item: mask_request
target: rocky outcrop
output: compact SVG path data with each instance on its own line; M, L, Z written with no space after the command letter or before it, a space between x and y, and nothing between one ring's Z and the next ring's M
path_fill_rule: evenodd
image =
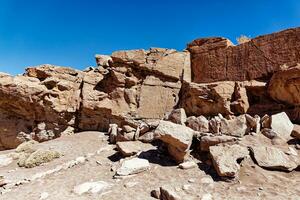
M83 72L69 68L49 65L43 65L35 67L28 68L23 76L18 76L14 77L7 75L0 76L0 132L1 148L14 148L20 143L30 139L35 139L39 141L43 141L57 137L69 126L75 127L76 114L80 104L81 85L83 76Z
M300 32L300 28L296 28L292 29L289 29L279 32L261 36L250 40L250 41L236 46L232 44L232 42L225 38L220 37L196 39L188 45L188 50L190 51L191 55L192 81L199 83L221 81L231 80L232 81L243 81L256 79L265 80L269 79L272 74L280 69L281 66L285 64L290 65L300 63L300 57L299 53L300 49L300 42L299 38Z
M84 79L82 95L82 105L79 120L79 128L83 130L107 130L109 124L115 123L121 126L128 123L137 127L136 120L145 119L159 119L163 118L165 113L170 111L174 108L178 101L178 94L181 87L181 80L190 81L189 60L189 52L179 52L169 49L153 48L147 51L143 50L117 51L112 54L112 60L109 68L103 74L98 70L88 72Z

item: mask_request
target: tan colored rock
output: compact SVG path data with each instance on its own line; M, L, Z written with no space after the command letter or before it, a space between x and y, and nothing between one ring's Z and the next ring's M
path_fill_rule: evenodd
M252 147L251 150L253 153L255 159L259 166L270 169L277 170L291 171L298 167L299 163L299 158L296 157L298 156L289 156L279 149L274 147L264 146L261 146L257 147Z
M182 125L177 124L167 121L163 121L161 120L158 126L155 131L155 132L158 136L157 138L168 144L168 150L170 155L179 163L183 161L185 161L184 160L188 154L189 149L191 145L194 131L191 129Z
M230 80L235 81L240 81L258 79L268 79L275 72L279 70L281 65L286 64L292 65L293 64L300 63L299 48L300 41L298 37L299 36L300 28L294 28L279 32L261 36L252 39L248 42L235 46L228 39L219 37L211 38L204 38L195 40L188 45L188 49L191 54L193 81L198 83L220 81Z
M273 99L277 101L286 103L290 105L299 106L300 104L300 93L299 89L300 85L300 64L297 65L297 66L284 69L275 73L272 77L269 83L268 88L268 92Z
M82 82L83 72L69 68L49 65L43 65L35 67L29 67L23 76L1 76L0 81L0 130L1 146L5 149L17 147L21 143L27 140L34 139L42 141L61 136L59 134L70 126L75 126L75 116L80 104L80 87ZM36 131L39 123L44 123L44 132ZM51 131L50 137L43 137L49 135Z
M112 62L112 58L111 57L107 55L102 55L98 54L96 55L95 55L97 66L104 67L108 67L110 62Z
M208 133L209 131L209 121L203 116L196 117L194 116L190 116L192 117L188 117L186 121L186 125L192 129L199 132L204 133Z
M116 146L118 150L123 156L128 157L126 156L131 156L143 151L147 151L151 149L155 149L155 147L150 144L143 143L139 141L125 141L123 142L118 142L117 141Z
M180 108L178 109L176 109L172 110L170 114L168 115L167 120L171 121L171 122L179 124L184 125L187 120L187 117L184 109Z
M88 72L84 75L82 94L82 105L79 120L79 128L83 130L98 130L107 131L109 124L115 123L120 127L126 124L133 125L137 127L139 123L134 119L160 119L164 117L164 114L173 110L178 101L178 94L181 87L181 80L190 76L190 71L183 71L189 64L189 52L178 52L174 50L166 49L153 48L149 50L141 50L121 51L115 52L111 55L113 62L111 63L107 74L96 70Z
M207 84L183 83L182 89L182 95L180 99L180 107L184 108L188 116L194 116L205 115L214 116L220 113L224 115L232 114L230 107L230 105L233 93L234 93L235 83L229 81L227 82L219 82Z
M245 115L241 115L237 117L233 117L233 119L228 120L224 118L221 119L220 132L223 134L238 137L242 137L246 134L248 129Z
M277 133L279 137L281 137L285 139L289 139L294 127L294 126L285 112L282 112L271 116L271 123L270 125L271 129Z
M237 141L237 138L235 137L224 135L218 135L216 136L202 136L200 140L200 147L201 151L209 151L209 147L212 146L214 146L223 143L233 142Z
M237 176L240 169L240 165L237 162L238 159L243 159L249 155L249 152L247 148L236 144L232 145L216 146L211 146L209 149L212 159L214 167L216 170L219 176L232 177L233 177Z

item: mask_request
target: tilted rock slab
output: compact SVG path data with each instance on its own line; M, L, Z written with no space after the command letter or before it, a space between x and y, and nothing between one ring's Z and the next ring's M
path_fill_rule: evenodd
M192 143L192 142L194 131L188 127L170 122L161 120L158 126L154 132L158 135L157 138L168 144L168 150L170 155L179 163L183 161L188 154L189 149Z
M283 151L277 148L269 146L262 146L256 147L256 146L250 148L256 161L259 166L264 167L269 169L278 170L291 171L298 167L298 165L300 165L299 159L295 156L285 154Z

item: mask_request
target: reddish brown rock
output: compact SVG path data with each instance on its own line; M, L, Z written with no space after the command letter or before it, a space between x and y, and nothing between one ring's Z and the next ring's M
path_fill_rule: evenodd
M188 49L191 53L192 81L198 83L230 80L231 81L241 81L257 79L265 80L269 79L272 74L280 69L280 66L284 64L292 65L300 62L300 57L299 53L300 49L300 42L299 38L300 32L300 28L296 28L257 37L245 43L236 46L231 43L228 39L219 37L215 38L204 38L195 40L188 45Z
M300 106L300 64L297 65L297 66L281 70L274 74L271 79L268 86L268 92L271 98L272 98L276 101L282 102L291 105L296 106Z

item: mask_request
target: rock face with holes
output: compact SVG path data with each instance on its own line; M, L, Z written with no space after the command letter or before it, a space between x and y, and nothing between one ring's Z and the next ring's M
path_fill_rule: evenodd
M261 36L253 39L248 42L235 46L230 40L221 37L197 39L188 44L188 50L190 51L191 55L192 81L199 83L230 80L235 81L241 81L257 79L267 80L275 72L280 69L280 66L285 64L290 65L300 63L300 57L299 53L300 49L300 42L299 38L300 32L300 28L295 28L293 29L289 29L279 32Z
M69 68L49 65L44 65L36 67L28 68L23 76L18 76L14 77L7 75L0 75L0 137L1 141L0 148L5 149L10 148L14 148L20 143L30 139L34 139L43 141L57 137L66 129L70 126L75 127L75 116L80 104L80 97L83 72Z

